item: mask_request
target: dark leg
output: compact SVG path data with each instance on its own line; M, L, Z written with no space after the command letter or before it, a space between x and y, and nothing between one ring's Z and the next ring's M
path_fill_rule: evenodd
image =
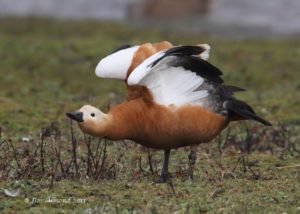
M188 172L190 180L193 180L193 176L194 168L197 158L197 145L192 145L190 148L190 154L188 155L189 161L189 172Z
M167 181L168 177L168 166L169 162L170 150L164 150L164 159L163 166L160 178L158 182L161 183L165 183Z

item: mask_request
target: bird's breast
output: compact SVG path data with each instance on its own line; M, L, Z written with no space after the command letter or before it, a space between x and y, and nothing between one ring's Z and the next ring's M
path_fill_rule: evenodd
M135 133L132 139L145 146L159 149L176 148L193 144L197 144L210 141L222 131L227 125L228 121L225 117L209 111L199 106L191 106L191 105L178 108L167 107L154 105L138 118L141 122L135 129Z

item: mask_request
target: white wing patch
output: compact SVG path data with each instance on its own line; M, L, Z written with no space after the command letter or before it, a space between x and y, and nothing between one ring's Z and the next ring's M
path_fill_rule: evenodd
M130 66L135 52L138 50L139 46L135 46L133 47L121 50L117 52L107 56L100 61L97 66L95 72L98 77L105 78L112 78L125 80L126 78L127 72Z
M186 70L182 67L171 67L167 64L176 58L172 56L163 59L156 65L152 68L150 67L153 61L154 61L160 57L162 53L159 53L152 56L152 60L149 59L145 61L132 72L128 79L128 85L142 85L147 87L151 92L156 103L168 106L168 105L172 105L179 106L186 104L198 105L202 105L202 98L208 96L207 90L195 90L204 82L203 78L188 70Z
M164 51L161 51L151 56L145 60L138 66L135 68L128 78L127 83L130 85L134 85L139 83L141 79L145 76L153 69L151 66L152 63L164 55ZM160 64L159 62L158 65ZM156 65L155 67L157 67Z

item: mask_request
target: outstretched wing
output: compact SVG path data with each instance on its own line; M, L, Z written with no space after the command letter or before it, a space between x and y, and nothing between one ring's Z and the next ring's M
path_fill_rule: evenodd
M140 63L133 62L135 53L139 50L141 57L138 57L138 60L142 60L150 55L158 51L166 48L172 46L172 44L168 42L164 41L157 43L153 44L147 43L140 46L135 46L131 47L130 45L123 45L116 49L111 54L100 60L95 70L96 76L103 78L113 78L117 79L126 80L128 70L133 63L138 65ZM209 59L210 46L207 44L201 44L198 46L204 49L198 57L199 57L205 60ZM176 54L176 49L172 49ZM152 50L147 50L149 48Z
M201 87L204 82L213 82L217 84L223 83L221 76L222 72L217 68L201 58L201 54L207 50L201 46L179 46L167 50L156 53L147 59L132 72L128 79L128 85L143 85L149 89L156 103L168 106L169 105L174 105L178 106L186 104L203 105L204 98L209 96L208 89Z

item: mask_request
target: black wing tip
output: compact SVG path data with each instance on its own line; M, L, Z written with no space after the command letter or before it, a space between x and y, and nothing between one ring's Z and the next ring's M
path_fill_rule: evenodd
M170 48L165 51L164 50L164 55L159 58L153 62L150 66L153 67L157 64L164 58L170 56L187 56L198 55L205 51L206 49L202 47L198 46L184 45L182 46L177 46Z
M206 50L205 48L200 46L187 45L183 45L181 46L177 46L169 49L165 52L167 56L168 55L196 55L200 54Z
M217 75L222 76L223 74L223 72L218 68L214 65L209 62L208 61L196 56L188 56L192 59L198 61L203 64L204 64L209 68L213 70L214 70L214 71Z
M221 70L220 70L215 66L208 62L207 61L195 56L182 56L180 61L179 59L175 65L176 66L182 66L188 70L195 72L200 76L208 80L209 81L222 84L224 81L221 77L223 74Z

